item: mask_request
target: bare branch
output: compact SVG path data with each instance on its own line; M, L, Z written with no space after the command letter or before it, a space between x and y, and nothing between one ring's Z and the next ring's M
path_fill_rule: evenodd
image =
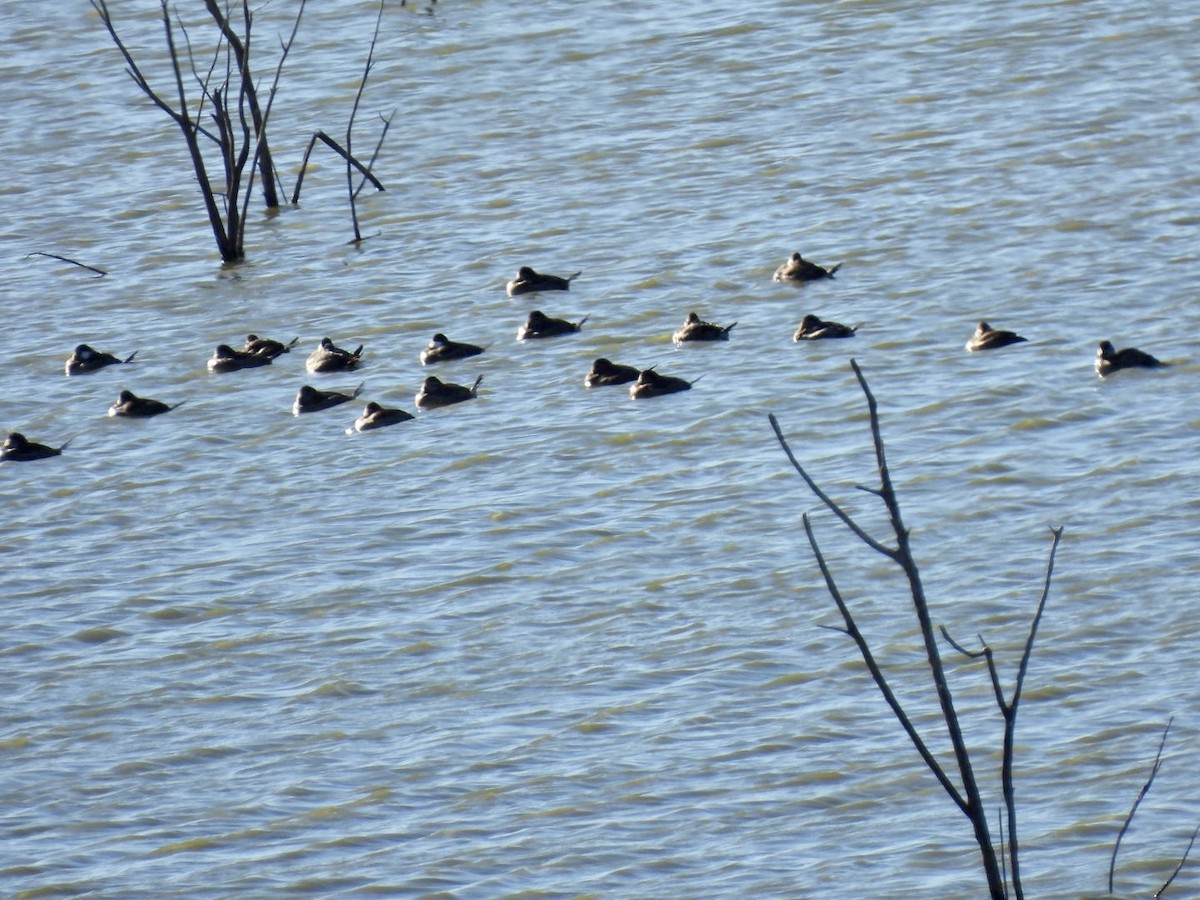
M102 270L66 257L51 253L39 251L28 253L25 258L27 259L33 256L41 256L59 260L93 272L99 277L105 276L107 272Z
M981 651L971 651L965 648L952 638L945 626L945 624L939 627L944 639L956 650L963 655L969 658L974 659L980 658L986 654L987 650L986 646ZM982 638L980 640L982 645Z
M1135 800L1119 832L1115 842L1110 861L1108 885L1109 894L1113 892L1113 887L1115 864L1121 841L1127 831L1140 804L1148 792L1161 766L1161 759L1166 740L1173 721L1172 716L1164 729L1151 771Z
M915 747L922 759L946 792L965 815L970 815L967 802L950 779L941 765L928 748L890 686L869 645L859 629L855 620L836 584L816 541L808 514L803 514L802 520L809 542L830 594L841 613L846 626L846 632L854 641L877 687Z
M357 197L367 182L369 177L380 192L386 190L380 183L368 174L372 171L395 114L395 109L392 114L386 117L379 115L384 124L371 157L366 168L367 174L363 176L354 192L354 197Z
M1152 895L1156 900L1161 897L1182 869L1187 859L1200 831L1200 826L1197 827L1192 834L1188 844L1180 861L1170 876L1158 891Z
M770 413L768 418L779 442L793 468L799 473L810 489L863 543L890 559L897 561L896 551L878 542L863 530L840 506L821 490L796 459L788 443L774 414Z
M352 154L352 135L354 123L369 76L374 64L374 53L380 30L384 9L384 1L380 0L376 23L360 83L352 107L345 133L346 181L351 210L355 243L362 240L357 213L356 198L358 193L353 185L353 168L350 162Z
M1021 659L1011 704L1014 716L1022 693L1024 681L1028 667L1041 617L1044 611L1050 588L1056 554L1064 527L1060 526L1056 529L1051 529L1053 540L1045 573L1043 589L1030 629Z
M312 149L318 140L325 144L354 167L382 191L383 189L373 174L360 162L348 154L338 142L322 131L318 131L313 135L303 156L301 168L291 200L293 204L298 202L303 181Z
M896 542L895 549L888 548L868 536L862 528L818 487L795 459L774 416L769 417L780 444L791 463L817 497L864 543L891 559L901 568L909 585L913 607L921 632L930 674L962 783L961 795L920 739L875 662L866 641L859 632L819 552L806 514L804 518L805 528L825 578L827 586L879 688L925 761L970 822L981 855L991 900L1006 900L1008 889L992 841L989 825L970 756L947 680L918 567L911 550L910 533L903 521L896 492L889 472L876 401L857 362L851 359L851 365L867 402L880 482L879 495L887 508ZM1016 861L1016 849L1009 852L1013 862L1013 883L1017 898L1021 900L1021 890ZM991 665L990 651L985 650L999 696L998 680Z
M93 7L117 48L125 60L127 73L143 93L159 108L178 122L181 118L180 114L160 97L151 86L117 32L105 0L91 0Z

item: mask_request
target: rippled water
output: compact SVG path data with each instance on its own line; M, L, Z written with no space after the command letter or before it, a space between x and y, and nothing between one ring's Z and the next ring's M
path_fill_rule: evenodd
M865 408L847 360L857 358L879 400L890 458L936 617L961 640L988 639L1009 685L1043 577L1050 525L1066 531L1021 710L1017 772L1027 893L1037 897L1100 894L1116 829L1148 772L1164 723L1176 716L1160 774L1121 850L1118 890L1144 896L1169 876L1197 820L1200 632L1192 615L1200 489L1195 407L1197 19L1188 4L803 2L543 4L445 1L389 8L354 140L361 153L396 110L377 168L388 190L359 201L366 242L353 247L341 165L319 151L298 208L251 216L246 264L220 266L175 132L138 94L87 4L0 5L7 52L0 62L7 362L0 374L0 426L67 449L62 458L0 469L9 522L0 545L8 611L0 649L0 893L19 896L980 896L983 884L968 830L905 741L843 636L799 525L807 510L854 606L938 746L902 582L833 523L788 467L765 418L775 412L811 474L875 529L887 522L856 485L875 482ZM375 17L371 3L310 3L274 112L274 151L289 186L312 131L343 135ZM318 383L407 407L423 376L416 354L436 330L489 349L437 373L460 382L485 374L480 400L374 433L346 436L358 406L292 418L305 355L322 336L367 349L363 372ZM621 389L583 389L589 361L599 355L699 380L689 393L633 404ZM1001 730L984 671L953 657L952 674L972 742L990 772ZM302 342L272 366L221 377L204 371L211 348L253 332ZM1096 380L1090 361L1099 338L1147 349L1175 366ZM156 4L111 3L140 58L154 60L162 39ZM579 277L568 294L508 299L502 286L520 264ZM728 344L674 349L669 336L689 310L736 327ZM519 344L514 332L532 306L588 324L568 339ZM796 290L769 277L791 250L842 269L835 280ZM184 406L159 420L115 421L103 413L122 387ZM138 360L85 378L63 378L63 359L82 341ZM790 334L805 312L862 325L851 341L793 345ZM1030 343L984 355L962 351L979 318L1025 333ZM260 11L259 46L272 49L289 13L281 3ZM100 279L34 252L57 253L109 271ZM1181 873L1172 895L1200 892L1195 865Z

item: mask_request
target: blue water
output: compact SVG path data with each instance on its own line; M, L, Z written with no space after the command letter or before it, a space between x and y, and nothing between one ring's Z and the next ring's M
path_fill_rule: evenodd
M1200 470L1195 464L1195 273L1195 13L1183 5L813 3L542 5L448 1L388 8L353 139L357 153L372 149L384 115L395 115L375 167L388 190L359 197L364 242L353 246L341 161L318 149L298 207L250 215L245 264L220 265L175 128L139 94L87 6L0 7L9 52L0 63L6 299L0 426L67 450L55 460L0 466L9 523L0 546L7 601L0 665L0 894L22 897L411 896L980 897L984 885L968 827L918 761L843 635L799 522L810 511L823 552L936 752L946 757L902 580L837 526L790 469L765 418L773 411L807 470L880 537L887 517L857 485L877 483L865 406L848 361L857 358L879 401L888 456L936 620L971 647L980 634L994 649L1008 691L1041 588L1051 526L1066 528L1020 711L1016 775L1027 895L1100 895L1117 829L1147 775L1165 723L1175 715L1161 770L1118 856L1117 892L1142 897L1166 881L1195 825L1198 639L1192 611ZM271 142L289 188L313 130L343 136L375 19L371 3L309 4L272 113ZM479 399L370 434L345 434L366 399L408 408L425 374L416 357L435 330L488 348L435 374L467 385L483 373ZM985 671L946 650L954 692L992 804L1001 729ZM643 402L582 382L597 355L695 380L690 392ZM204 370L213 348L253 332L300 344L269 367L215 377ZM112 6L156 84L167 84L157 7ZM1150 351L1173 366L1098 380L1091 361L1099 339ZM322 337L366 349L361 372L306 377L303 359ZM508 299L502 288L520 265L578 277L567 294ZM364 381L362 401L296 419L290 405L300 384L349 391ZM689 311L736 328L722 345L674 348L669 337ZM523 344L514 335L531 308L587 324L571 337ZM183 406L150 422L104 416L121 388ZM82 341L137 362L68 380L62 361ZM770 279L793 249L840 272L800 290ZM861 326L850 340L794 345L791 334L805 313ZM981 318L1030 338L996 353L967 354L962 347ZM291 8L258 11L258 48L273 55ZM108 271L101 278L36 252L58 254ZM1195 870L1184 867L1172 895L1196 893Z

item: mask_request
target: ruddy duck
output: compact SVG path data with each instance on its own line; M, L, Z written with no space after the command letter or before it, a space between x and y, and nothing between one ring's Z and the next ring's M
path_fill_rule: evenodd
M420 353L420 362L424 365L467 358L484 353L484 348L473 344L452 341L442 333L435 333L427 347Z
M849 326L839 323L823 320L812 314L808 314L803 319L793 338L794 342L831 338L843 338L852 336L856 333L858 326Z
M832 278L843 264L839 263L828 269L804 259L798 251L792 253L789 259L778 267L774 272L773 279L777 281L805 282L827 278Z
M1095 364L1095 371L1101 378L1121 369L1132 368L1153 368L1164 367L1170 364L1162 362L1149 354L1134 348L1127 348L1116 352L1111 342L1106 340L1099 343Z
M580 331L589 316L585 315L578 323L573 323L563 319L553 318L547 316L538 309L530 312L524 325L518 329L517 336L519 340L546 338Z
M582 273L577 272L565 278L553 275L539 273L530 267L524 266L519 268L515 277L506 284L507 295L511 297L527 293L556 290L569 290L570 282Z
M207 360L207 367L211 372L218 373L236 371L242 369L261 366L271 364L273 357L235 349L227 345L223 344L217 346L212 356Z
M673 333L673 341L679 343L697 341L707 341L728 340L729 333L738 322L735 322L727 326L721 326L701 320L695 312L690 312L682 326Z
M994 329L985 321L980 321L975 331L964 347L968 350L973 352L1003 347L1012 344L1028 340L1012 331Z
M287 352L299 342L299 336L295 337L287 344L267 338L261 338L254 334L248 334L244 351L273 359Z
M585 378L585 385L589 387L618 385L635 381L641 372L638 368L627 365L615 364L605 358L598 358L593 363L590 371Z
M641 371L635 383L631 385L629 392L631 399L638 399L658 396L688 390L692 387L692 383L679 377L662 375L656 372L652 368Z
M361 343L354 351L348 351L334 345L330 338L326 337L321 340L319 347L310 354L306 361L306 370L311 374L340 371L352 370L360 364L363 347Z
M159 400L138 397L129 390L122 390L119 394L118 399L107 411L108 416L113 417L147 418L166 413L182 404L169 405Z
M481 373L471 387L450 383L445 383L433 376L426 377L420 390L415 397L415 405L420 409L430 409L442 407L475 398L477 394L477 389L484 377Z
M137 351L122 359L110 354L97 351L85 343L77 346L65 364L65 373L69 376L93 372L110 365L128 363L132 361L136 355Z
M386 408L375 402L367 402L363 412L354 422L353 429L359 432L383 427L414 419L413 415L404 410L393 408Z
M352 400L359 396L365 384L364 381L350 394L334 391L322 391L307 385L302 386L297 393L292 409L294 416L324 410Z
M0 447L0 461L32 461L60 455L69 442L65 443L59 448L55 448L42 444L29 441L22 433L14 432L9 434Z

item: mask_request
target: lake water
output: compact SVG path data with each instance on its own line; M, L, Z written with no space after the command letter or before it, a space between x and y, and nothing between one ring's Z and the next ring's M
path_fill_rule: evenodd
M879 401L889 458L936 620L971 646L980 634L994 647L1008 690L1041 586L1052 526L1066 528L1018 722L1017 787L1027 896L1075 898L1103 893L1112 843L1173 715L1162 769L1121 848L1117 891L1143 897L1167 879L1200 817L1200 631L1194 613L1200 531L1196 349L1199 15L1190 4L967 2L528 3L448 0L388 8L353 143L368 156L384 115L396 114L375 168L388 190L359 198L365 242L353 246L341 161L318 148L298 208L250 213L245 264L221 266L176 129L140 95L88 4L0 4L5 328L0 427L67 449L59 459L0 467L7 522L0 548L6 602L0 656L0 894L16 897L981 897L985 889L968 826L920 763L845 638L800 526L805 511L877 651L943 759L904 581L836 523L788 466L766 419L774 412L808 471L882 538L887 520L860 485L877 483L864 402L848 362L857 359ZM272 115L273 152L289 188L311 132L344 135L375 18L370 2L310 3ZM484 355L437 370L451 382L485 376L478 400L373 433L345 434L365 399L408 408L424 374L417 355L434 331L488 346ZM953 686L991 805L1002 729L984 669L947 650ZM633 403L622 388L586 390L582 378L598 355L698 381L689 393ZM157 3L111 2L134 53L167 89ZM252 332L301 343L269 367L213 377L204 360ZM1150 351L1174 366L1098 380L1091 362L1099 339ZM322 337L366 350L360 373L306 377L303 359ZM569 292L508 299L503 286L520 265L577 277ZM727 344L674 348L669 337L689 311L736 328ZM123 388L184 406L148 422L107 419L106 408ZM521 344L514 333L532 308L587 323L578 335ZM87 377L64 378L63 360L81 341L137 360ZM364 393L353 405L293 418L291 400L302 383ZM852 340L794 344L791 332L806 312L862 326ZM793 249L840 272L800 290L770 278ZM1030 340L994 353L967 354L962 346L982 317ZM256 39L269 73L291 3L261 10ZM1200 863L1190 863L1167 896L1200 894ZM101 277L34 252L58 254L108 271Z

